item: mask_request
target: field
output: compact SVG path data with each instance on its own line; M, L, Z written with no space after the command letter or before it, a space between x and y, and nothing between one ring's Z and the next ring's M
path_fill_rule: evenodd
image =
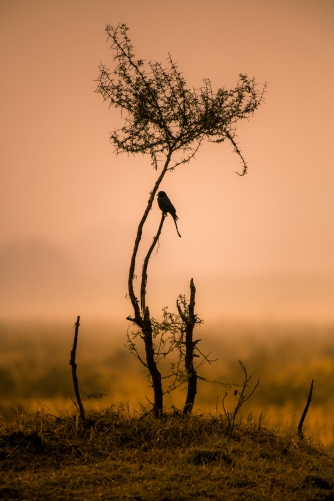
M69 363L73 340L73 326L61 324L0 324L0 402L2 417L0 424L0 498L6 500L129 500L144 501L209 500L334 500L334 432L333 421L334 359L333 326L250 325L222 324L208 331L203 325L197 331L201 350L217 361L201 367L199 375L223 383L240 384L243 376L237 360L242 360L252 378L250 384L261 381L252 398L241 408L233 433L228 427L221 402L226 392L229 410L235 405L234 386L200 381L194 414L186 418L179 413L185 398L184 391L176 390L165 398L167 414L159 420L146 413L152 394L141 364L126 350L124 329L100 324L80 327L77 357L79 385L86 412L86 421L82 423L71 398L74 394ZM314 378L313 398L304 426L304 440L297 435L297 426L308 396L310 384Z
M279 425L296 427L305 406L311 382L314 378L313 399L304 425L307 432L327 446L334 447L334 326L290 325L239 325L226 323L218 326L210 332L205 331L205 325L198 328L196 337L202 339L200 346L204 353L211 352L210 358L217 359L214 363L201 367L199 375L225 383L241 384L242 376L238 360L243 361L253 381L260 380L259 386L250 400L245 404L240 413L245 419L250 415L256 420L261 416L263 426ZM8 421L14 417L37 411L55 415L69 415L76 410L71 399L74 395L69 361L73 340L73 325L16 324L2 323L0 341L0 411L4 419ZM77 355L79 385L85 408L89 410L102 410L113 404L122 403L132 411L150 407L147 399L153 398L142 365L126 350L124 329L100 324L87 326L83 323L80 328ZM221 413L224 394L228 392L227 403L231 409L234 404L234 388L200 381L196 399L195 414ZM165 398L166 408L182 408L185 392L177 390Z
M249 419L237 424L232 435L226 427L226 421L220 414L183 417L177 413L166 415L160 419L154 419L152 415L132 414L121 406L113 406L104 411L90 412L82 424L72 417L58 417L37 413L23 419L18 417L0 428L0 498L6 500L92 500L173 501L206 500L260 500L282 501L314 500L331 501L334 495L334 457L329 451L307 439L300 440L292 428L265 428L260 422Z

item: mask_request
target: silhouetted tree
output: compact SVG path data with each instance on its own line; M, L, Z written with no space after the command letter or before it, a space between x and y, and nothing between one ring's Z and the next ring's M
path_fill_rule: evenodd
M203 79L203 86L197 89L187 88L185 79L169 54L165 65L158 62L146 61L136 58L133 47L127 34L128 28L126 24L120 24L116 27L107 25L105 30L114 53L115 67L111 72L104 64L100 64L97 91L109 105L121 109L124 120L124 126L112 132L110 138L115 147L116 155L123 152L149 154L152 164L159 174L151 192L143 215L139 223L129 268L128 291L133 309L133 316L126 317L139 327L145 347L146 360L142 360L150 374L154 391L153 413L158 417L163 409L163 395L161 375L157 367L151 315L145 300L146 294L148 262L161 233L165 217L163 213L157 233L146 256L142 272L139 301L134 289L134 281L137 255L142 236L142 231L159 187L166 173L175 169L178 165L189 162L196 153L205 138L212 142L220 143L228 139L242 163L241 175L247 174L246 162L236 142L236 124L239 120L248 119L264 100L265 84L259 90L254 79L240 73L236 87L229 90L221 88L214 92L209 79Z

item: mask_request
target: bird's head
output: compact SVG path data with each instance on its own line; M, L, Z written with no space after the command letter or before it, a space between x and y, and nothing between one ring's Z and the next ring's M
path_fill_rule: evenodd
M161 192L158 192L158 197L165 197L166 195L167 194L163 191L159 191Z

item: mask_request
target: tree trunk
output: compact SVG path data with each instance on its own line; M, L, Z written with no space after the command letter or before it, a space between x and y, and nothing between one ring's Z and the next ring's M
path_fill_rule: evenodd
M196 291L193 280L191 278L190 285L191 294L190 297L190 302L188 306L188 312L181 312L181 308L178 307L180 315L185 324L185 344L186 348L185 361L185 366L188 377L188 384L187 395L183 411L183 414L187 415L191 413L194 405L195 397L197 393L197 378L198 380L197 372L194 365L194 350L196 343L193 339L193 331L196 324L196 316L194 312L195 304L195 297Z
M155 359L155 355L153 343L153 337L152 326L148 307L146 307L144 315L144 320L142 329L145 347L146 359L148 369L152 379L152 384L154 392L154 399L153 412L155 417L161 417L163 410L163 398L162 381L161 374L157 367Z

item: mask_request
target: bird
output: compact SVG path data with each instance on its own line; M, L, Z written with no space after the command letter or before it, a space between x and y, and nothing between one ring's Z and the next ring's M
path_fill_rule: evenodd
M157 199L159 207L164 214L170 213L173 218L176 227L176 231L177 231L179 237L182 237L181 236L178 230L177 223L178 216L176 214L176 210L172 204L166 193L164 191L160 191L157 196Z

